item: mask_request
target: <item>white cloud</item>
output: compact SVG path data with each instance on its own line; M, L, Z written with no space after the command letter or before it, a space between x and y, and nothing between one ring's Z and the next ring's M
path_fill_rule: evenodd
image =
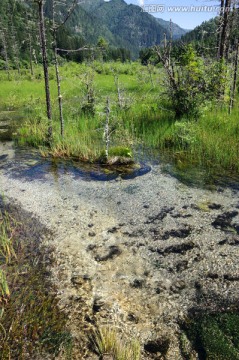
M144 6L144 0L138 0L140 6Z

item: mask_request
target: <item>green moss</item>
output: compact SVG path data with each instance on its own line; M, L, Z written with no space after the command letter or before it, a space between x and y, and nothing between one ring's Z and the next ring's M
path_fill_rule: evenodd
M109 156L119 156L123 157L132 158L132 150L127 147L117 146L119 147L113 147L109 149Z
M200 354L200 359L221 360L235 360L239 359L239 313L217 313L219 314L203 315L198 317L187 325L186 333L196 351Z

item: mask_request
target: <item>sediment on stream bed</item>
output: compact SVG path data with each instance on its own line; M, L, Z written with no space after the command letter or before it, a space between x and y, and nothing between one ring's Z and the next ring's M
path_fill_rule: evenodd
M46 168L37 174L31 169L36 165L27 160L27 176L20 176L16 164L8 169L8 165L13 160L6 160L6 166L0 171L0 183L4 194L18 201L23 210L33 212L45 227L55 234L43 244L54 248L54 259L50 278L57 291L58 306L67 315L67 324L76 343L81 345L82 327L87 335L96 323L101 327L109 326L116 329L128 339L138 339L141 345L142 359L156 359L162 355L168 360L183 360L186 349L181 345L186 336L193 344L194 339L190 332L184 332L185 323L193 321L191 317L192 311L204 313L208 315L219 312L225 313L226 304L231 304L229 310L236 313L234 305L238 300L238 289L239 269L238 265L239 223L239 213L238 190L234 188L215 186L213 191L187 186L163 172L161 165L152 165L152 170L141 177L126 179L119 178L104 182L90 181L75 174L66 167L56 176ZM93 355L86 353L86 359L92 359ZM74 351L72 359L79 359ZM82 353L83 345L77 352ZM222 300L218 304L215 299Z

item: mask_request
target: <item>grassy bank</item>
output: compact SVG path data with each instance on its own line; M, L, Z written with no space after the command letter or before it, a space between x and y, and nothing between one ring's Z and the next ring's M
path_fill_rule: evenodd
M0 360L13 359L29 359L38 356L50 358L55 358L60 352L64 353L65 358L69 358L71 350L72 342L71 336L66 327L66 316L58 310L57 302L54 290L48 281L46 263L51 262L51 256L48 248L48 257L46 258L44 254L44 249L40 248L39 240L46 232L40 224L35 220L29 217L25 217L23 212L19 212L19 209L13 206L9 207L1 203L0 206Z
M239 172L239 143L238 139L239 131L239 125L238 121L239 115L238 107L234 109L231 115L228 115L228 110L226 107L218 109L216 105L212 106L196 121L191 121L187 119L176 120L166 115L161 110L161 115L152 116L148 122L145 116L136 118L138 135L144 143L153 148L159 149L166 153L172 151L171 155L176 164L182 168L187 167L188 164L224 170Z
M85 161L95 161L105 148L104 130L106 117L105 111L107 96L110 100L110 113L111 145L118 146L132 147L136 144L142 143L147 147L151 147L162 152L170 152L171 156L180 168L192 164L237 172L239 171L238 112L237 106L229 117L227 107L208 104L208 108L204 110L197 120L183 119L176 121L164 95L164 82L162 69L144 67L136 63L128 64L95 62L89 66L85 64L80 65L72 63L64 64L61 68L62 86L65 126L65 136L63 141L60 136L60 125L58 119L58 106L54 70L50 68L51 92L53 103L53 142L50 150L44 147L48 124L45 115L44 92L41 69L37 67L33 78L27 72L19 78L13 74L12 81L7 81L3 72L1 74L3 85L0 91L0 106L4 109L23 108L26 122L20 125L17 139L22 144L27 144L39 147L44 155L49 155L59 157L71 157ZM88 101L89 90L93 100L89 105Z

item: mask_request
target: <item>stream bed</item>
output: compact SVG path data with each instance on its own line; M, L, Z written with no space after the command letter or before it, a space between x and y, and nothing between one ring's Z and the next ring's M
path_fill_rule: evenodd
M178 360L187 358L198 359L198 355L187 343L182 352L181 324L187 322L195 314L206 311L210 313L234 309L238 301L239 257L239 202L237 180L233 180L233 186L226 186L222 182L216 183L210 188L191 186L178 180L176 176L171 176L172 166L148 159L140 168L140 172L124 178L124 173L105 173L98 169L83 168L75 164L41 159L37 153L15 147L9 139L2 139L0 146L0 189L10 201L15 202L30 214L34 214L55 236L45 239L45 246L54 247L55 262L51 272L51 278L57 289L60 307L68 313L69 325L76 343L82 343L83 332L78 330L84 327L85 335L95 321L101 326L116 327L129 338L135 338L139 340L144 350L143 359L157 359L163 354L167 360ZM73 359L80 359L77 350L73 355ZM93 359L93 355L84 355L88 359Z

